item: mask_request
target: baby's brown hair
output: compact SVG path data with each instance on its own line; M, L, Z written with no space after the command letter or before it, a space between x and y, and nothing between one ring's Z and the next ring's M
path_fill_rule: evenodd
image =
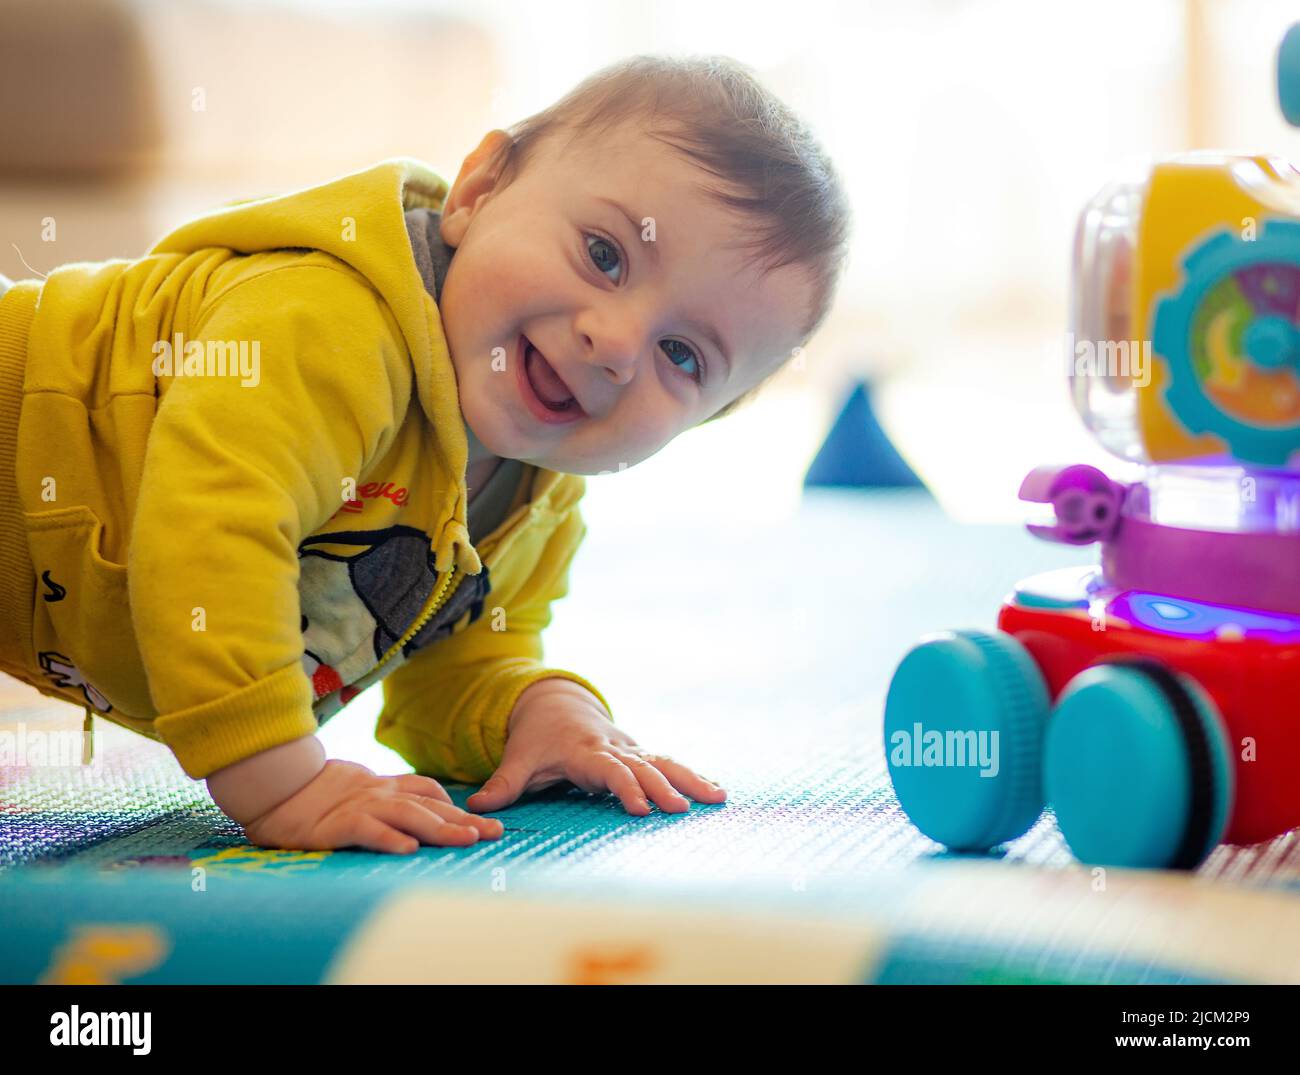
M568 128L572 138L585 139L632 119L645 119L645 133L672 147L723 184L708 191L727 208L740 211L757 224L754 237L742 245L760 258L766 272L791 263L804 268L813 289L808 319L800 328L800 339L805 342L820 328L830 309L847 257L851 217L848 201L838 175L808 126L759 82L749 68L728 57L716 55L676 57L637 54L596 71L553 105L506 128L510 136L492 162L503 185L520 174L534 148L546 137ZM724 417L754 398L779 369L704 421Z

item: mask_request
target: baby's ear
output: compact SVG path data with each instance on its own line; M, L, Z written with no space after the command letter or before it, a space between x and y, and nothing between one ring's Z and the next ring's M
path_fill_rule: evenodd
M453 246L458 246L464 231L484 196L490 195L495 189L500 169L499 155L512 140L505 130L495 129L486 134L479 144L465 159L443 205L440 230L443 240Z

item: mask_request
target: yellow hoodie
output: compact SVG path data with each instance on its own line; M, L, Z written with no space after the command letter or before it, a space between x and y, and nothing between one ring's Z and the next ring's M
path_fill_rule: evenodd
M583 676L544 665L541 634L568 585L568 566L586 530L578 507L585 479L527 465L508 518L474 547L467 528L467 442L440 314L415 264L403 214L414 207L440 210L449 187L426 164L399 157L314 188L220 206L166 235L141 259L63 265L42 281L19 281L0 303L0 669L168 745L190 777L200 778L262 750L311 734L361 690L383 679L384 704L375 736L424 774L468 782L483 781L501 761L509 715L521 690L540 678L562 676L605 698Z

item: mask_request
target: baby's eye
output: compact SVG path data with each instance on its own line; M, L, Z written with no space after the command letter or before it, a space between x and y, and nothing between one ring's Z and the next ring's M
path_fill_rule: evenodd
M672 362L688 376L697 381L702 380L702 368L699 360L691 348L680 340L661 340L661 346ZM686 369L678 363L679 357L694 364L694 369ZM684 352L684 356L680 353L676 354L669 348L674 347L681 348Z
M611 269L616 270L621 270L621 259L617 248L610 242L597 235L586 235L588 252L593 263L601 273L608 275ZM613 279L618 282L617 278Z

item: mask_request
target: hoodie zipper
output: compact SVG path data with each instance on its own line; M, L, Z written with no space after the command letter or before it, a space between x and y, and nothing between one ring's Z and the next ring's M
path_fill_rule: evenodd
M377 673L408 641L416 635L445 602L450 595L449 586L458 566L454 563L420 615L384 655L361 679L372 685L378 678ZM524 525L533 517L532 502L527 502L516 511L518 518L503 524L496 542L485 541L480 547L484 561L500 545L503 539Z
M384 655L378 663L374 665L368 674L372 675L385 665L409 640L415 636L438 610L450 594L450 583L457 570L454 563L445 575L441 584L433 594L425 608L412 624Z

